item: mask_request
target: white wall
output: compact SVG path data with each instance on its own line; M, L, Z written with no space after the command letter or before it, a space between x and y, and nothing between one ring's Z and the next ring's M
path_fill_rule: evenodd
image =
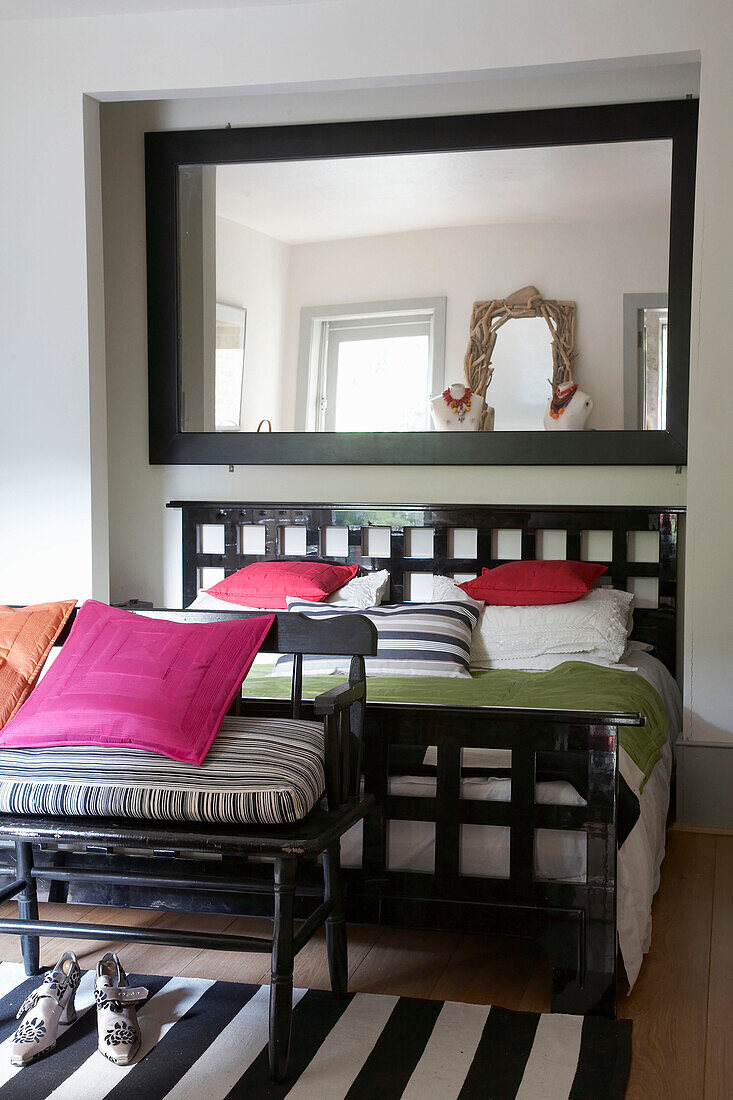
M616 0L608 5L566 0L561 11L542 0L523 0L511 10L490 0L335 0L331 2L133 16L3 22L0 35L0 147L3 151L0 328L3 336L4 467L1 488L3 598L22 601L67 593L83 596L104 586L92 516L93 467L104 431L105 405L95 385L101 356L94 342L90 361L88 273L98 276L100 219L86 221L83 95L105 98L163 96L167 90L261 90L242 105L242 117L269 122L523 105L634 98L640 87L657 96L673 87L682 70L633 71L648 54L667 54L684 63L700 53L702 64L689 479L685 734L689 739L733 743L730 624L733 619L733 588L727 583L733 524L726 473L733 463L731 345L728 292L733 236L733 129L730 125L733 78L729 57L733 10L727 0ZM682 481L670 470L623 469L557 471L509 469L316 470L303 468L238 471L146 467L146 394L141 378L124 376L145 352L143 225L138 212L132 241L117 250L115 278L105 285L111 404L132 410L126 429L136 442L136 461L127 472L114 467L122 428L110 421L110 541L116 562L137 526L150 526L146 563L129 562L117 572L120 591L163 590L162 550L176 529L172 516L162 523L160 503L173 494L272 498L385 498L422 498L557 501L562 483L562 500L673 502L682 499ZM227 123L205 101L192 107L184 125ZM121 482L144 472L144 493L118 510ZM509 73L529 66L531 81L519 92ZM141 137L138 131L126 135L141 166ZM124 244L112 224L104 250ZM98 296L93 297L92 331L98 332ZM114 299L122 286L127 316ZM492 68L500 79L479 85ZM127 178L141 186L141 168ZM617 59L632 59L631 75ZM121 166L131 148L122 142ZM561 66L547 79L544 67ZM605 70L595 83L594 65Z
M164 509L170 499L286 500L392 502L422 500L497 503L685 503L685 473L668 468L534 468L393 467L389 469L367 467L237 467L232 474L224 467L152 467L147 464L147 384L146 363L143 135L145 131L265 121L269 112L275 122L299 109L298 118L316 117L369 115L372 93L350 93L342 97L283 97L175 100L104 104L102 110L102 141L104 190L110 471L110 547L113 600L141 596L169 606L181 605L180 516ZM466 110L469 103L490 106L495 87L482 84L423 89L423 113L450 99L452 110ZM454 340L462 364L473 291L462 285L464 337L456 320ZM319 264L311 273L315 286L325 275L327 265ZM633 75L626 74L625 91L634 99ZM548 91L537 88L540 103ZM505 81L499 82L501 93L506 98Z
M289 255L288 246L273 238L225 218L216 217L216 301L247 309L241 431L255 431L262 417L279 421L282 387L283 350Z
M180 316L180 353L181 422L184 430L194 432L213 431L215 426L214 397L216 321L215 310L216 276L216 168L198 165L185 167L178 190L180 216L178 291L181 303Z
M623 293L666 290L668 261L668 215L665 210L615 221L520 225L514 224L438 229L291 246L285 354L288 392L294 395L301 307L441 296L446 296L446 384L462 379L472 305L478 299L504 298L524 285L536 285L545 297L577 301L578 312L576 381L594 397L593 428L623 428ZM512 370L512 363L502 358L503 335L499 335L493 360L498 372ZM489 404L497 404L497 427L501 426L502 403L492 400L501 382L496 374L488 395ZM552 369L549 353L542 372L543 397L550 396L545 381Z

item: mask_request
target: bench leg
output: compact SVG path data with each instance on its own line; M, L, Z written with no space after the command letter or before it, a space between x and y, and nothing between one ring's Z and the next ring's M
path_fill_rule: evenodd
M31 842L16 841L16 862L18 877L25 879L26 884L23 889L18 895L18 915L20 919L38 920L37 890L36 881L30 874L33 867L33 855ZM20 936L23 961L26 974L30 976L39 972L39 935L24 935Z
M289 1062L292 1009L294 948L293 941L293 919L297 858L290 856L278 856L274 864L274 916L269 1019L269 1054L270 1074L273 1081L280 1082L285 1079Z
M323 852L323 860L325 899L333 901L333 910L326 922L326 939L329 969L332 991L339 997L346 997L348 982L348 960L347 937L340 859L340 841Z

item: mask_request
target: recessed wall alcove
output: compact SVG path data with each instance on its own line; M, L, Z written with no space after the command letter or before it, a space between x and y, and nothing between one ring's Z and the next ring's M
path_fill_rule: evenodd
M471 464L460 467L395 465L388 470L367 466L309 466L296 461L287 466L210 465L150 466L147 417L147 332L145 294L145 227L143 135L149 131L316 121L414 114L418 110L456 113L610 101L623 89L625 98L644 99L653 87L661 99L698 93L699 65L685 64L619 72L594 69L573 75L558 70L517 75L516 79L433 80L404 88L337 89L306 94L285 91L224 98L212 96L101 103L102 179L105 272L111 594L114 601L136 596L174 607L181 602L179 518L164 508L169 499L296 499L398 501L427 499L484 503L649 503L650 499L672 505L685 503L685 472L670 467L578 466L569 471L552 464L496 468ZM498 289L483 292L503 295L532 281L549 297L565 296L552 282L549 250L544 271L520 266L497 277ZM454 334L448 321L445 356L461 377L475 287L465 288ZM586 355L580 321L578 336L579 355Z

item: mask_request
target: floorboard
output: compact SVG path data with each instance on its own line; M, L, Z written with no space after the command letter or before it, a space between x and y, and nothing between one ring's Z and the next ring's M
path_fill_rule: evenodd
M109 950L120 954L125 969L131 972L136 970L136 957L147 945L108 940L42 937L40 945L40 959L42 967L51 967L65 950L74 951L82 969L94 968L98 960ZM110 925L147 927L156 923L162 914L155 911L96 906L89 909L83 917L79 913L76 919L89 923ZM39 908L40 919L63 920L75 919L67 916L65 903L40 903ZM76 911L84 907L78 906L68 906Z
M182 975L251 984L260 983L265 973L269 974L269 952L240 952L217 950L204 950L177 972ZM266 938L272 935L272 922L263 917L230 917L225 932L231 935L256 936ZM191 916L191 927L208 928L209 917Z
M458 934L425 931L421 932L391 928L384 928L362 962L352 974L350 988L355 991L367 993L382 993L421 998L429 998L434 987L442 975L461 939Z
M196 970L202 955L211 956L219 953L196 948L167 947L163 945L141 944L136 946L134 961L134 970L138 973L152 973L171 976L189 974ZM212 914L203 916L194 914L186 914L165 912L158 914L158 918L152 923L154 928L167 928L179 931L190 931L195 930L219 933L226 933L234 919L230 916ZM195 976L210 977L215 976L196 972Z
M718 836L716 844L716 857L713 914L710 955L710 975L708 999L708 1022L705 1067L705 1083L704 1100L729 1100L733 1092L733 836Z
M633 1056L627 1100L728 1100L733 1091L733 837L674 831L669 834L661 885L653 906L653 942L632 995L620 1002L620 1014L633 1020ZM358 991L505 1005L510 1008L544 1012L549 1006L549 971L545 957L535 945L515 938L414 931L368 926L349 927L350 989ZM261 984L269 981L269 954L228 952L43 937L41 943L42 965L51 966L65 948L75 950L83 967L92 967L106 949L117 949L128 971L184 975ZM41 904L42 917L72 921L91 920L106 924L133 924L270 936L271 923L263 918L192 915L74 905ZM295 984L315 988L329 988L324 938L322 931L305 947L296 961ZM20 960L17 937L0 935L0 959ZM15 916L15 902L0 905L0 915Z
M543 973L546 979L541 1010L548 1006L543 1002L549 1001L549 973L543 952L533 941L504 936L483 936L465 935L461 940L430 994L433 999L460 1001L483 1004L498 1004L508 1008L519 1009L536 969Z
M669 834L660 888L654 902L652 948L646 958L633 992L619 1003L619 1015L633 1019L632 1046L632 1073L626 1100L697 1100L702 1097L706 1038L708 982L715 861L715 838L680 832Z

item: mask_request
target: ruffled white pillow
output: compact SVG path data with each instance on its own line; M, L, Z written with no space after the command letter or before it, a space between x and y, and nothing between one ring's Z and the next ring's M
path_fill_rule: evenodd
M323 602L329 604L343 604L362 609L377 606L383 603L389 592L390 576L389 571L381 570L355 577L327 597Z
M453 578L440 575L433 575L431 602L459 601L471 604L483 610L485 604L481 601L477 601L470 596L454 582Z
M553 605L512 607L491 605L484 606L472 636L471 668L511 667L507 662L517 659L539 658L549 654L570 654L589 653L601 661L616 664L623 655L633 623L633 594L603 586L570 603ZM462 599L477 604L447 577L435 577L433 583L433 599Z

